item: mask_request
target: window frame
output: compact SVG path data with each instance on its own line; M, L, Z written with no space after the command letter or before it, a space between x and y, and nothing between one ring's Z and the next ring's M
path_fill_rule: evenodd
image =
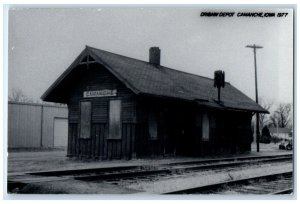
M201 140L205 142L211 141L210 140L210 118L208 113L202 113L202 125L201 123L202 127L201 134L202 132L201 136ZM205 121L204 119L206 115L207 121L206 119L207 123L207 126L205 126ZM207 136L204 136L206 132L207 130Z
M92 100L80 100L79 105L79 124L80 122L79 129L79 139L83 139L86 140L91 139L92 122L92 108L93 110L92 106L93 108ZM89 124L90 122L89 127L89 136L87 137L82 137L82 131L81 133L82 127L82 120L81 122L82 116L82 106L81 104L85 102L89 102L90 106L90 114L89 118L90 116Z
M122 100L120 99L111 99L109 100L108 101L108 135L106 139L113 140L121 140L122 138ZM119 126L120 130L119 131L119 136L117 137L112 137L111 132L111 118L110 120L111 114L110 112L111 108L111 102L113 102L114 101L119 101L120 103L119 120L119 124L120 122Z
M152 110L153 111L149 111L148 114L148 126L149 140L158 140L158 117L156 112ZM152 136L151 132L153 131L150 131L150 115L152 115L155 122L156 129L155 136L156 137Z

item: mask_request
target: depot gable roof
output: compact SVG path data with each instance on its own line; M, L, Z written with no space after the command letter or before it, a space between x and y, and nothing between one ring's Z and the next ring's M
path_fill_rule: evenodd
M90 56L98 63L104 66L108 70L124 84L137 95L146 95L179 99L196 102L200 105L223 109L231 109L245 111L269 113L268 112L243 93L227 82L224 89L222 87L221 94L222 105L216 102L217 97L217 89L213 85L213 79L192 74L180 71L159 65L157 66L144 61L139 60L94 48L86 46L86 47L70 66L48 89L41 97L44 101L63 102L55 100L55 95L57 91L58 87L81 61L85 56Z

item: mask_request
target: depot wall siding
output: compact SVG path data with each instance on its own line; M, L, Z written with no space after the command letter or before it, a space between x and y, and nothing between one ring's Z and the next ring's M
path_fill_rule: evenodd
M42 105L40 104L26 103L8 102L8 148L36 148L45 147L50 148L54 146L54 118L61 118L68 119L68 112L67 107L63 106Z
M88 72L83 71L80 75L80 81L78 81L70 91L70 98L68 103L69 113L69 129L68 152L68 156L85 157L89 157L102 159L123 158L130 158L133 156L135 147L134 143L136 124L136 97L132 92L107 70L100 65L96 64L97 65L90 65ZM109 138L109 102L112 100L121 100L121 137L117 139ZM80 138L80 103L83 101L90 101L92 106L91 121L91 135L89 139ZM117 96L85 98L83 96L84 91L88 91L105 90L105 89L117 91ZM84 70L85 67L81 68Z

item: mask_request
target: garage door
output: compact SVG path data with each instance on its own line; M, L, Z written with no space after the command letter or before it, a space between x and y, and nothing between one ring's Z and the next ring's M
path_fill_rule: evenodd
M55 118L54 121L54 146L57 147L65 147L67 146L68 134L68 122L67 118Z

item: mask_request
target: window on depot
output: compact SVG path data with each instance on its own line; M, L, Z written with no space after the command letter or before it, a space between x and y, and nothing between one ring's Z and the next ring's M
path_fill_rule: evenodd
M157 117L155 113L156 112L151 111L149 112L148 121L149 133L151 141L152 140L156 140L157 138Z
M205 112L202 116L202 141L209 141L209 118L207 114Z
M82 101L80 104L80 138L85 139L87 139L91 137L91 109L92 109L91 105L91 101Z
M122 132L121 115L121 100L111 100L109 103L109 139L121 139Z

